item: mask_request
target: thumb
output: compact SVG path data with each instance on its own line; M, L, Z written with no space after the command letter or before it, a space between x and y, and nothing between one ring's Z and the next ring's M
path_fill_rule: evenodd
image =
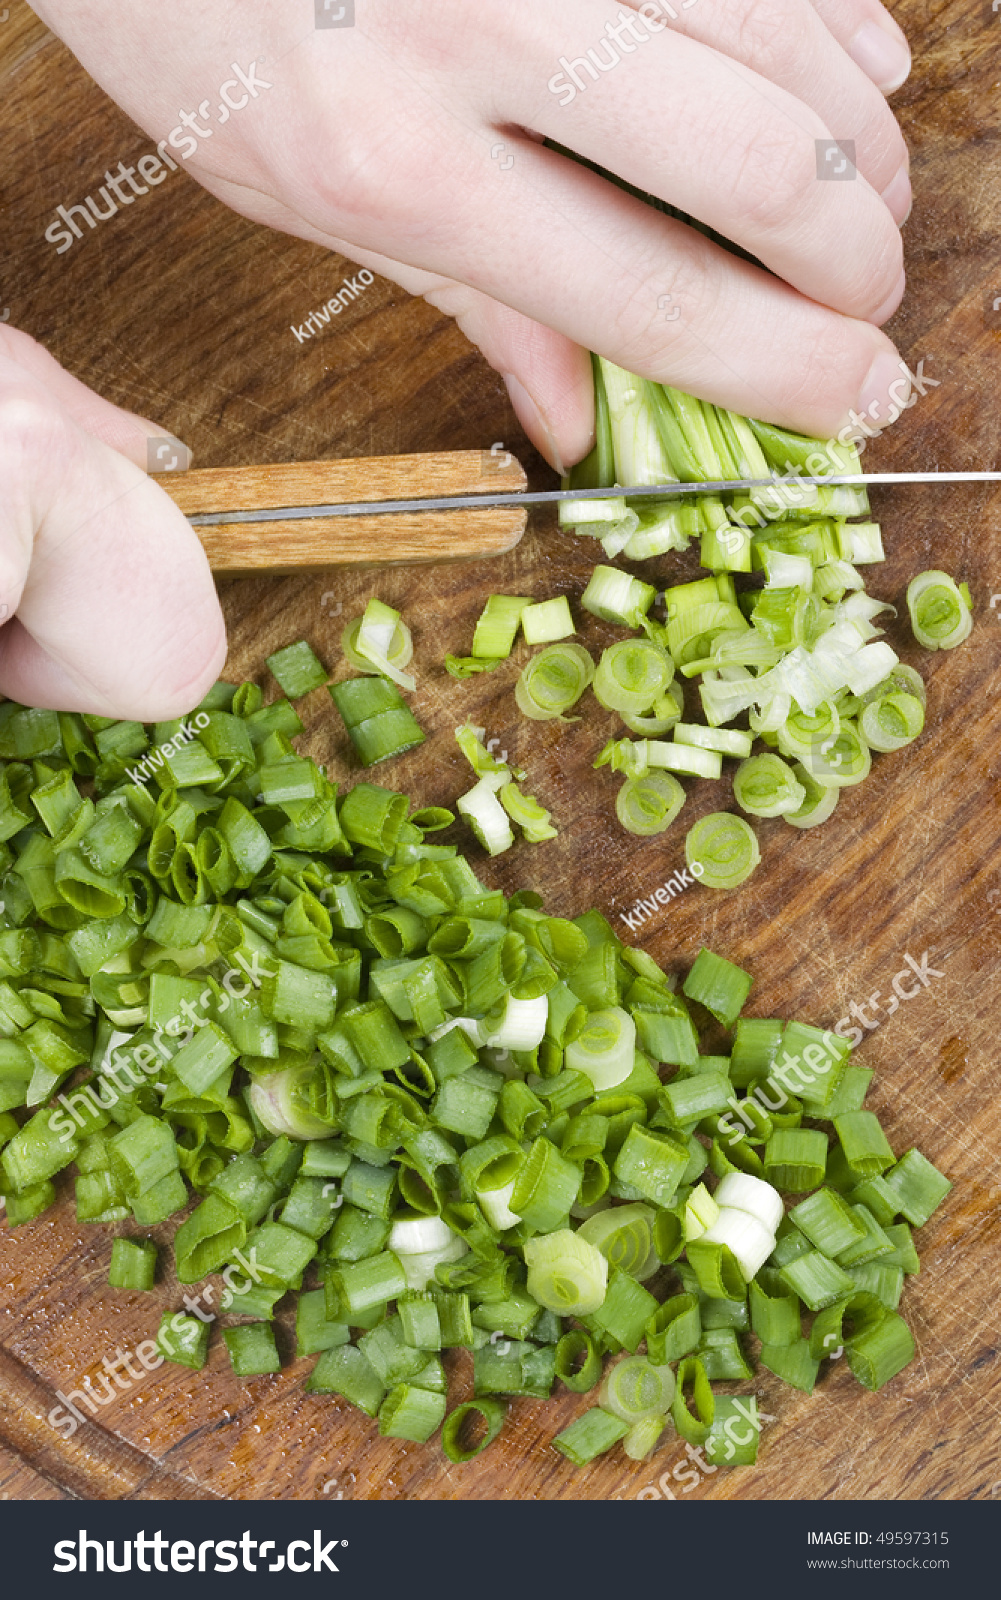
M28 374L6 363L0 371L0 479L6 488L0 506L0 616L18 615L0 629L0 691L26 704L148 721L182 715L198 703L221 669L226 651L224 623L206 558L194 531L164 491L137 466L82 429Z
M0 331L0 354L17 364L25 374L42 386L62 410L80 427L145 470L148 465L150 439L164 440L168 435L164 426L124 410L100 396L63 368L47 350L29 335L18 329L3 327ZM191 464L191 452L184 446L184 453L174 470L186 470Z

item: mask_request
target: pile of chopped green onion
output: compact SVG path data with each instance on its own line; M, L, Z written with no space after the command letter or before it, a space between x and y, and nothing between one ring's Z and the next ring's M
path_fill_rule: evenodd
M245 1319L221 1333L235 1373L245 1378L280 1370L272 1319L287 1293L296 1292L297 1357L317 1356L306 1389L343 1397L375 1419L383 1436L426 1442L439 1430L450 1460L469 1461L499 1434L510 1396L549 1397L557 1381L592 1402L554 1444L581 1464L618 1444L642 1460L675 1432L720 1464L754 1462L759 1430L735 1445L733 1396L712 1386L751 1378L754 1362L808 1392L824 1360L842 1354L862 1385L878 1390L912 1359L913 1339L897 1309L905 1274L919 1270L910 1229L926 1222L951 1185L917 1149L896 1158L865 1098L872 1072L851 1063L849 1042L802 1023L742 1017L752 977L703 949L679 991L645 952L625 947L596 910L568 920L546 915L538 895L490 890L454 846L430 842L454 817L363 780L342 795L289 741L302 725L286 698L264 706L259 688L218 683L186 724L145 725L0 705L0 1182L11 1227L28 1223L56 1202L56 1178L73 1168L78 1220L117 1226L109 1282L130 1293L152 1287L158 1264L148 1230L188 1212L172 1238L176 1279L185 1286L226 1268L223 1305ZM165 1359L197 1369L206 1363L211 1325L182 1311L165 1316L157 1337ZM280 681L302 695L326 678L306 645L270 658ZM471 1351L476 1398L449 1412L443 1350ZM519 790L468 729L459 731L474 768ZM704 1053L699 1030L729 1031L727 1052ZM387 618L377 656L399 656ZM131 769L151 753L149 788Z
M633 375L595 356L596 443L589 456L564 479L565 490L770 478L767 487L664 498L614 495L561 502L560 523L599 540L607 556L645 559L687 549L697 537L708 577L665 589L666 621L655 620L656 587L617 567L598 565L580 600L584 611L640 635L606 647L598 661L576 640L567 598L534 604L524 597L492 595L477 626L470 658L447 660L456 677L494 667L512 650L520 624L527 642L545 644L522 669L515 692L519 708L528 718L567 720L589 686L602 707L617 713L633 738L610 740L595 763L626 775L615 809L624 828L642 836L665 832L684 805L681 777L721 778L725 759L737 759L733 799L750 817L780 817L801 830L829 819L843 788L860 784L871 770L871 752L896 751L916 739L925 725L924 681L882 639L875 618L894 607L868 596L859 567L884 560L879 525L852 519L870 512L865 486L804 484L797 477L859 473L856 446L811 439L744 417ZM915 638L926 648L955 648L972 629L969 589L935 570L913 579L906 596ZM723 812L704 819L688 836L686 855L706 868L700 880L711 888L731 888L744 881L761 858L756 840L742 819ZM697 678L705 724L684 721L684 678ZM552 613L552 630L530 631L526 618ZM747 728L727 726L747 713ZM753 753L755 737L767 751Z

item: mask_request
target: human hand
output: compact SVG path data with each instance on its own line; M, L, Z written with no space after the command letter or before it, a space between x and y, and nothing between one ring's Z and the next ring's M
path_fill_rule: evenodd
M83 386L26 334L0 327L0 482L0 693L27 704L146 721L163 720L192 710L218 675L226 655L225 628L207 561L192 528L163 490L145 474L148 438L164 436L166 430L116 407Z
M208 189L246 216L327 246L397 281L452 316L506 380L522 426L555 465L570 465L588 449L593 418L588 350L739 411L826 436L842 429L852 407L886 418L900 358L877 327L895 311L905 287L899 231L911 203L906 146L881 91L904 81L911 60L903 36L878 0L746 0L723 7L709 0L575 1L447 0L338 0L342 25L314 25L314 4L180 0L167 9L148 0L36 0L35 8L112 96ZM641 190L668 201L756 256L771 272L755 267L538 142L557 141ZM819 148L846 137L855 140L857 177L829 183Z

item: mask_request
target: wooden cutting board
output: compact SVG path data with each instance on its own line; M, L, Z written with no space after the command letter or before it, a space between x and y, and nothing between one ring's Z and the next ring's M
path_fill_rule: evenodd
M997 1309L1001 1133L996 1066L1001 1000L1001 617L990 601L1001 588L1001 502L985 489L903 491L875 498L890 556L871 588L900 607L911 574L939 564L971 584L976 630L962 650L933 657L917 651L898 619L888 639L929 677L929 732L899 757L881 757L824 828L799 834L778 820L761 824L762 868L732 896L692 887L631 932L618 919L681 864L684 829L701 814L729 802L727 789L696 782L678 824L663 838L640 844L615 826L615 780L589 770L614 721L593 709L574 727L529 726L517 716L511 690L520 662L458 686L443 673L445 649L466 650L487 592L580 596L596 553L538 515L520 547L489 564L395 569L379 576L378 592L413 624L419 679L414 705L430 740L377 775L428 802L450 802L468 781L451 730L469 715L521 763L562 828L557 842L477 864L490 884L538 886L554 912L570 915L595 905L668 968L684 968L705 942L754 972L753 1010L835 1024L853 1002L886 1006L906 954L942 973L892 1015L881 1008L859 1058L877 1071L872 1097L898 1152L917 1142L956 1182L948 1203L921 1235L922 1275L908 1280L902 1308L917 1337L919 1359L878 1396L862 1392L840 1361L808 1398L763 1374L757 1386L768 1419L757 1469L664 1479L677 1498L987 1498L1001 1494ZM149 151L152 143L114 108L18 0L0 28L0 86L7 112L0 138L4 255L0 308L101 393L156 417L193 447L202 466L507 446L522 458L536 487L553 481L515 426L501 383L446 319L379 279L315 338L301 344L290 330L341 288L349 263L234 217L180 173L60 255L42 237L56 210L95 192L105 169ZM72 1390L117 1345L132 1350L180 1300L168 1278L148 1297L108 1289L109 1231L78 1227L67 1195L55 1211L12 1234L0 1225L0 1495L11 1498L663 1498L656 1482L685 1460L676 1443L637 1467L617 1452L579 1473L546 1446L582 1405L565 1393L549 1404L516 1401L501 1441L470 1466L451 1467L437 1448L378 1440L374 1425L339 1403L302 1393L309 1362L240 1384L219 1340L203 1373L166 1367L133 1384L68 1443L45 1423L57 1390ZM905 231L911 287L890 332L936 384L866 457L867 466L954 468L997 466L1001 275L996 84L1001 17L959 0L928 10L910 0L895 9L915 44L915 75L894 101L912 145L916 206ZM339 630L374 587L365 573L236 582L223 595L232 645L226 676L261 680L266 653L303 634L337 671ZM306 748L341 782L356 775L325 691L305 701ZM648 564L661 583L697 575L692 558ZM455 1396L471 1391L470 1361L449 1357ZM589 621L581 636L600 646L612 633ZM288 1358L292 1333L285 1315L279 1339Z

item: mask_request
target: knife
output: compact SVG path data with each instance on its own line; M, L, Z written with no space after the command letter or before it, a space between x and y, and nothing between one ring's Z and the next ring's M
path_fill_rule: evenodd
M199 534L215 572L234 576L256 571L289 572L319 570L332 565L396 564L482 557L510 551L523 535L529 507L591 500L652 499L753 490L793 491L806 486L985 483L1001 482L1001 471L891 472L740 479L603 488L529 491L523 467L508 452L468 452L316 462L248 468L199 470L159 479ZM375 526L370 519L387 519Z

